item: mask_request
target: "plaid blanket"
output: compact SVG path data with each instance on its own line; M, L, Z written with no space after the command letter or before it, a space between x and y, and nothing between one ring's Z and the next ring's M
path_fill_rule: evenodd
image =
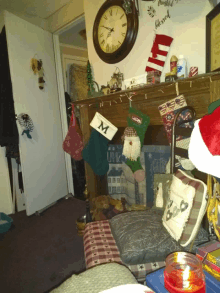
M116 243L111 232L111 230L108 219L107 220L99 221L86 224L83 240L84 238L84 251L86 263L86 268L88 269L97 265L112 262L116 263L123 264L128 267L138 281L145 281L146 274L150 273L155 270L165 266L165 262L163 261L159 262L149 263L134 265L128 265L122 262Z

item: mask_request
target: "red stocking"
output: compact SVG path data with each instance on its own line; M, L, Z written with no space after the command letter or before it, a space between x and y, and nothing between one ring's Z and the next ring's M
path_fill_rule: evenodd
M81 151L82 153L83 148L83 144L82 133L80 129L74 113L74 105L72 105L72 115L68 132L65 139L63 143L63 147L64 151L68 153L73 159L77 160L81 160L82 158Z

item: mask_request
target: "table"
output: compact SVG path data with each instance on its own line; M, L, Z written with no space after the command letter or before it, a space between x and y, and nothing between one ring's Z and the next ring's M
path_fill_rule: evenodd
M170 292L166 290L164 286L164 278L163 276L164 268L162 268L146 276L146 285L152 289L157 293L168 293ZM220 282L217 280L212 276L205 271L204 271L206 279L206 293L215 293L220 292Z

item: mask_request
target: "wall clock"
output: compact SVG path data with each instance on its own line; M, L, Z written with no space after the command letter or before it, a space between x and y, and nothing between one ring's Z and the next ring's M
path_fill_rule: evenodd
M132 48L135 42L137 36L138 30L138 14L134 2L130 0L131 8L131 13L126 14L126 11L124 7L124 0L107 0L101 7L98 12L94 22L93 31L93 41L95 49L98 55L103 61L107 63L112 64L116 63L122 60L128 55Z

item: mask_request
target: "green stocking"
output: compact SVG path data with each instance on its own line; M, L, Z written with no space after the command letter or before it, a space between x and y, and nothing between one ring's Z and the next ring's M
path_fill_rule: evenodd
M137 110L130 106L129 111L129 115L127 119L128 125L130 127L134 127L140 139L141 144L141 148L142 148L146 131L148 126L150 122L150 118L146 115L141 112L142 111ZM139 182L143 181L145 177L145 172L142 167L140 160L140 157L138 157L137 161L133 161L129 159L127 159L126 164L129 166L133 173L133 175L136 181Z

